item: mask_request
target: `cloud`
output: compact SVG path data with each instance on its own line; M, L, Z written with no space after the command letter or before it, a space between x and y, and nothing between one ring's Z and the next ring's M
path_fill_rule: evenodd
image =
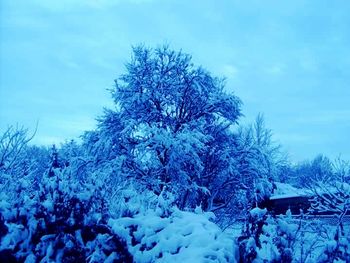
M346 141L350 113L347 109L349 74L349 31L347 27L349 17L344 6L337 3L326 7L313 0L307 6L301 1L279 4L254 3L249 5L234 1L216 3L209 1L204 2L137 0L64 0L58 1L36 0L27 1L15 0L1 3L1 39L0 126L14 120L30 125L40 118L39 129L42 142L59 141L79 135L81 131L93 127L93 118L102 111L102 106L112 101L105 89L111 86L117 74L124 72L123 64L130 59L130 46L141 42L152 46L167 41L175 50L181 48L214 74L227 77L227 87L233 90L244 102L243 113L252 119L259 111L265 112L275 132L284 134L283 143L290 144L292 149L304 156L312 151L321 150L314 145L326 145L325 140L316 138L322 124L322 133L329 137L343 137ZM313 143L311 148L305 149L304 145ZM330 148L324 147L326 155ZM84 116L92 118L86 122ZM348 141L342 144L349 147ZM282 117L272 119L277 115Z
M350 110L331 110L329 111L324 111L314 112L312 115L296 118L296 123L303 124L323 125L326 124L330 125L331 124L350 123Z
M229 79L233 79L237 77L238 73L238 69L235 66L231 65L227 64L229 65L224 65L222 68L222 73L225 77Z
M67 138L51 136L40 135L40 136L35 136L31 142L31 143L36 144L43 145L47 146L55 144L55 145L59 145L59 144L64 142Z
M65 53L59 53L59 54L55 56L59 64L60 62L61 64L69 69L75 70L73 69L79 69L81 66L79 62L70 55Z
M80 115L75 115L71 116L57 116L50 118L47 117L42 119L39 123L37 133L32 142L43 145L47 145L63 143L64 141L73 139L77 140L84 132L92 129L96 126L96 122L92 116Z
M279 141L284 142L288 142L289 144L300 143L310 143L314 142L315 138L315 136L302 133L303 132L298 133L296 132L290 133L292 132L287 132L285 133L275 133L273 134L277 137Z
M271 75L280 75L284 73L285 69L285 65L281 64L276 64L274 65L273 65L269 67L265 68L265 72Z
M41 7L49 11L56 12L62 12L81 9L81 8L96 9L107 9L122 4L141 4L146 3L153 2L153 0L65 0L55 1L39 0L35 0L31 2L37 6Z
M310 56L302 56L299 61L299 64L302 70L310 72L314 72L318 70L319 67L318 64L314 58Z

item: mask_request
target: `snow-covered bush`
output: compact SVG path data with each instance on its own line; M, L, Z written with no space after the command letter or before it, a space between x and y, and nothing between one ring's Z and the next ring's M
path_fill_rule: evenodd
M129 252L133 255L136 262L235 262L234 252L235 248L234 242L213 223L209 219L214 215L211 213L203 213L198 207L195 213L181 211L177 209L172 209L169 214L164 214L164 210L160 209L156 210L149 210L131 217L124 217L117 219L110 219L109 224L112 228L114 233L124 238L127 242Z
M241 262L298 262L332 262L327 260L332 259L344 259L349 253L347 250L349 240L342 236L336 244L332 238L333 228L324 224L324 222L302 215L298 218L293 218L289 210L286 215L280 215L276 217L269 215L266 209L254 208L249 212L249 223L242 236L238 237L238 241L240 250L240 258ZM337 257L332 256L337 255Z
M254 262L258 257L258 249L262 247L260 241L260 237L263 232L263 227L266 223L267 215L267 210L256 207L250 211L248 217L248 221L242 234L238 239L239 247L239 255L241 262Z
M0 261L27 262L100 262L106 260L110 262L132 262L132 257L127 250L125 242L118 236L111 231L107 224L108 216L106 209L106 203L101 194L101 188L94 185L73 180L68 169L61 169L58 165L57 161L54 157L51 167L43 177L39 185L39 191L30 194L25 188L29 186L29 182L17 184L17 199L8 199L3 195L0 204Z
M331 237L328 241L326 241L323 247L322 252L318 259L318 262L326 263L327 262L350 262L350 229L341 229L338 225L335 232L332 239Z

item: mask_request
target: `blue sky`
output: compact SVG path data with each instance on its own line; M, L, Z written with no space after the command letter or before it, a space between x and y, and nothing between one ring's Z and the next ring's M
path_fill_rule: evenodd
M124 71L124 65L131 57L131 45L142 43L151 46L167 43L174 49L180 49L192 55L194 62L202 65L216 75L227 77L227 89L231 90L243 100L244 122L252 121L259 112L264 113L268 127L273 130L275 140L281 143L295 161L313 157L319 153L323 153L333 158L341 153L343 158L350 159L350 13L350 1L268 1L237 1L129 0L121 1L65 0L57 1L35 0L0 1L0 130L4 130L7 125L18 123L34 130L36 121L40 122L34 143L47 144L77 137L85 130L94 128L95 118L101 114L103 107L112 107L112 102L107 89L112 87L114 79Z

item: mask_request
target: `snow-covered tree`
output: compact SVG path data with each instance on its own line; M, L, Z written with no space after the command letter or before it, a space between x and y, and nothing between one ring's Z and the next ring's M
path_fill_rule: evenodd
M326 183L333 180L333 165L330 159L326 156L320 154L310 161L305 161L297 164L294 168L294 185L301 187L312 187L314 184L314 182L321 182Z
M240 174L240 180L238 185L244 190L244 195L240 200L245 212L256 206L270 196L273 190L273 182L278 179L282 167L285 165L287 158L281 149L281 146L272 140L272 131L266 128L263 115L259 114L252 125L245 126L238 128L237 137L236 150L234 159L236 160L238 173Z
M344 226L344 218L350 215L350 186L348 178L348 167L346 162L338 159L333 163L326 157L320 155L311 163L311 168L312 175L309 177L306 185L312 193L311 204L311 211L316 214L332 214L337 220L335 229L336 230L332 237L329 238L323 251L323 255L320 255L319 262L333 262L336 260L347 262L350 260L350 256L349 235L348 231Z
M153 50L142 46L133 48L133 55L131 61L126 66L126 73L121 75L115 82L117 86L111 91L116 106L114 110L107 110L101 119L98 132L87 134L94 146L90 149L98 155L102 154L109 159L118 159L120 169L129 180L134 179L141 185L157 194L161 193L164 188L176 195L176 203L181 207L195 206L212 195L216 195L216 189L209 189L212 184L220 184L218 188L231 185L236 174L232 165L233 158L230 152L230 138L229 128L236 123L240 114L240 100L235 96L224 91L224 83L221 79L214 77L204 69L193 65L190 56L181 52L176 52L166 47L161 47Z
M28 144L32 139L35 133L32 136L28 135L28 130L22 127L16 126L9 126L1 136L0 134L0 193L1 193L11 199L16 197L19 185L26 182L30 182L26 191L30 192L38 190L38 184L43 174L48 167L49 155L49 151L44 147L40 147Z
M350 162L345 160L343 160L339 155L333 162L333 171L336 177L339 180L350 184Z

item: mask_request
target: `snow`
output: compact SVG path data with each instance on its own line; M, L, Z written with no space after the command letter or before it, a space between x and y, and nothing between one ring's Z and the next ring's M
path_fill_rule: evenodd
M225 92L223 83L201 68L193 65L185 53L175 53L166 47L154 50L141 47L135 47L133 61L127 65L127 72L119 77L112 95L116 106L99 118L96 130L84 133L82 144L66 143L58 151L54 146L51 153L46 149L27 147L26 130L9 129L0 139L0 263L6 253L22 262L65 262L70 261L111 262L185 262L290 262L294 260L304 262L321 254L326 262L335 254L350 258L350 233L345 223L340 232L339 217L336 226L326 226L325 221L316 222L307 213L293 218L290 211L284 216L270 216L267 209L251 208L268 198L273 199L313 196L315 200L311 200L313 209L346 213L349 203L350 185L343 180L350 174L343 169L342 177L332 177L333 182L310 185L302 181L317 178L316 169L328 175L331 163L326 158L318 157L308 166L292 167L272 139L270 130L265 127L262 115L258 116L255 123L247 127L236 125L241 113L241 102L234 94ZM240 220L243 213L246 224L224 232L218 227ZM273 181L279 179L296 185L313 186L313 192ZM203 212L201 205L205 211L216 211L216 220L213 213ZM21 145L16 145L16 137ZM273 192L273 184L278 188Z
M296 197L305 196L309 196L311 193L311 191L307 189L297 188L294 187L289 184L282 183L276 182L275 184L277 188L278 189L275 189L273 194L272 194L270 198L271 200L278 199Z
M150 211L127 218L111 219L109 223L115 233L125 238L128 244L129 250L134 256L135 262L228 262L235 262L233 254L235 245L233 239L221 231L217 225L208 220L213 216L209 213L204 213L197 210L198 213L194 213L182 211L175 209L168 218L158 214L154 211Z
M257 207L256 207L251 210L250 211L250 215L256 220L261 220L266 213L267 213L267 209L266 208L262 209L261 209Z

